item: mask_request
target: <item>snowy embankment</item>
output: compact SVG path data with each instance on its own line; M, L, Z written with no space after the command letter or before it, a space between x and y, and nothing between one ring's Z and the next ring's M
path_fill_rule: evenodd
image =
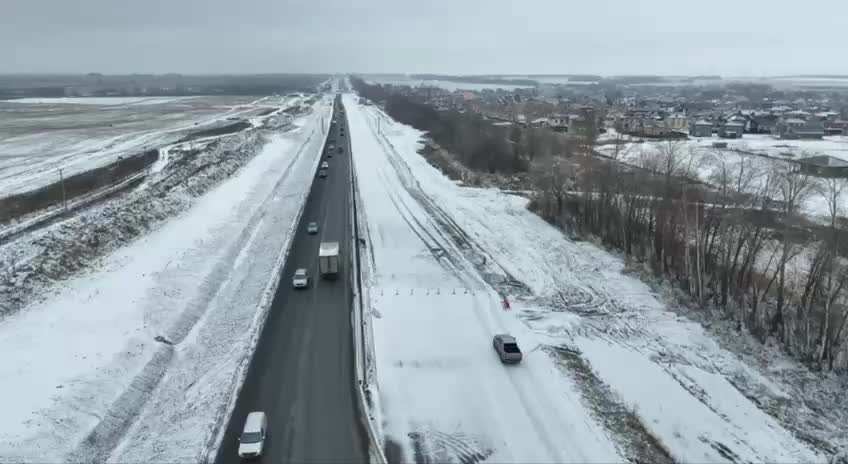
M423 453L438 461L468 461L490 456L491 461L605 461L644 458L612 417L622 409L635 416L654 447L679 462L821 462L825 454L809 445L824 434L839 434L839 424L821 424L792 430L759 408L752 398L783 404L798 399L792 387L741 361L739 357L721 347L699 325L673 314L643 282L623 274L622 261L592 244L574 242L525 208L528 200L496 191L459 187L418 156L420 132L392 121L374 107L356 105L356 97L346 96L351 135L368 231L370 253L369 286L376 356L376 379L385 441L400 444L408 458ZM514 368L500 366L491 347L491 334L503 331L514 334L526 353L525 362ZM509 295L510 309L505 311L495 291ZM382 134L375 132L379 117Z
M0 369L0 397L13 398L0 419L0 462L90 461L143 462L196 462L210 444L264 316L270 282L275 278L281 254L286 250L319 161L324 138L321 127L330 119L330 98L297 119L288 131L265 131L261 136L267 141L255 157L230 178L195 201L188 210L99 261L94 271L70 279L45 300L28 306L0 322L0 350L7 355ZM118 227L136 227L126 218ZM160 174L164 179L169 175L169 165Z

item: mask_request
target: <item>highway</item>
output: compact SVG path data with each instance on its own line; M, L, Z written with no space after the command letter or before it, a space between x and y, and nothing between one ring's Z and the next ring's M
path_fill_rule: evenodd
M238 455L238 438L248 412L263 411L268 415L268 439L261 463L313 462L366 462L368 454L366 434L361 425L356 398L351 316L352 291L349 278L350 211L348 202L350 194L350 147L344 114L338 112L342 101L336 97L334 117L339 122L328 131L328 137L344 148L343 154L332 153L328 178L316 178L310 192L264 327L237 402L216 457L216 464L240 462ZM340 241L340 275L336 281L321 280L318 271L318 248L321 241ZM295 268L306 267L312 276L311 286L303 290L292 289L291 280ZM318 235L307 235L306 224L317 221L320 227ZM339 127L345 127L345 138L339 136Z

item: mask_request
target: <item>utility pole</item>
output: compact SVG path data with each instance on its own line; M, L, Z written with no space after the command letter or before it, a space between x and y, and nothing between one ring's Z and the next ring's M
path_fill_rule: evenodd
M63 170L61 167L59 170L62 195L63 208L66 212L67 210L66 197L66 193L63 174Z

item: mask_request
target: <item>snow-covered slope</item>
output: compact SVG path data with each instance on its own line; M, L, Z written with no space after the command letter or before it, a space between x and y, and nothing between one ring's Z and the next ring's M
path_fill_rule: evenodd
M312 112L294 121L295 130L273 133L260 153L233 177L201 198L189 211L106 258L96 271L68 280L54 296L0 321L0 351L5 355L0 367L0 396L9 400L0 419L0 462L104 461L110 459L121 462L196 462L211 439L264 312L267 285L273 279L310 186L323 144L322 119L327 127L331 109L329 98Z
M624 275L621 260L588 243L573 242L525 208L528 200L491 190L463 188L450 181L417 154L421 132L394 122L373 106L358 106L356 96L346 96L351 138L370 245L370 289L379 395L385 439L400 444L407 456L423 453L436 461L470 462L486 456L493 462L515 461L608 462L634 458L620 429L610 426L610 413L595 407L604 401L621 404L676 462L821 462L825 457L760 409L737 386L791 400L784 389L718 346L699 326L671 313L640 280ZM491 334L510 331L528 354L526 362L516 368L500 366L491 347ZM508 294L511 310L504 309L495 291ZM563 351L584 370L559 358Z

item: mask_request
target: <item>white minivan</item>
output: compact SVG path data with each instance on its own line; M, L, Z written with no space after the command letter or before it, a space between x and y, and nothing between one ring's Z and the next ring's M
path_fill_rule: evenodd
M264 442L267 436L267 419L264 412L252 412L248 414L241 436L239 438L239 446L238 453L240 458L258 458L263 454Z

